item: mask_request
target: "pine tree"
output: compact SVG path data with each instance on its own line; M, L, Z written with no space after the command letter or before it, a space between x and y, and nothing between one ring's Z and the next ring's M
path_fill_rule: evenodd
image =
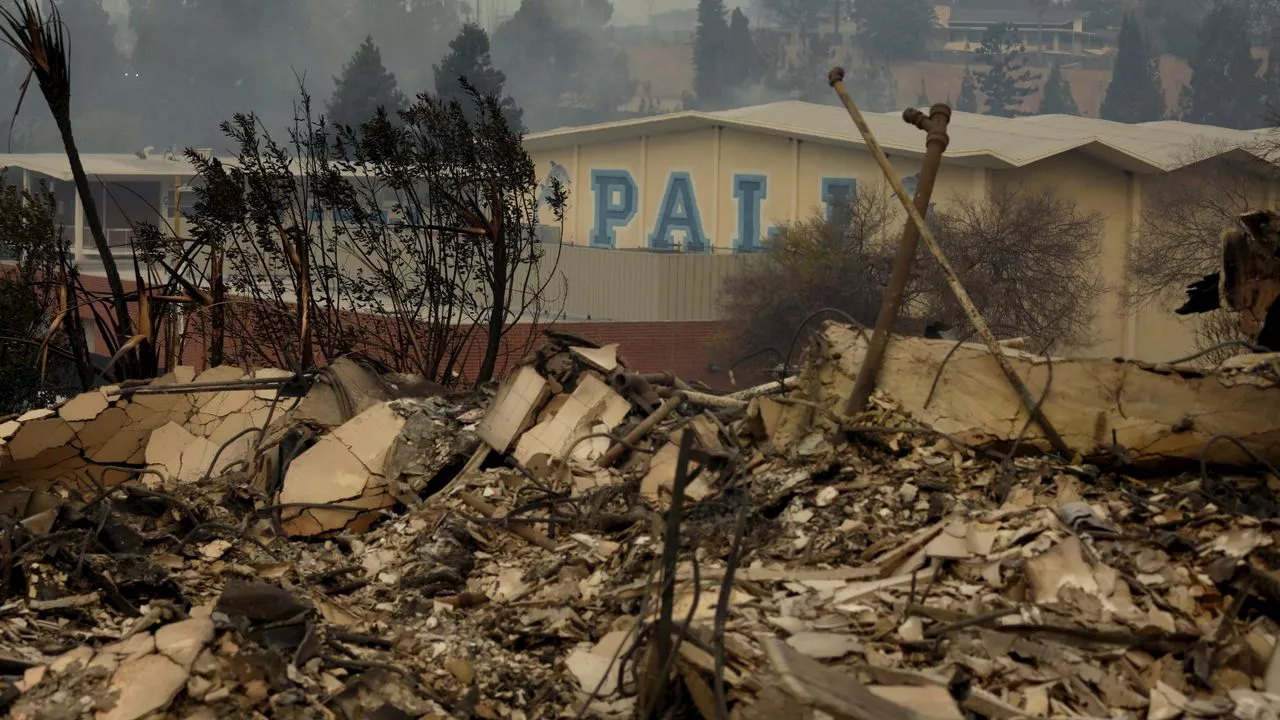
M336 88L333 96L328 105L328 118L330 123L357 127L373 119L378 108L382 107L392 116L407 106L407 99L398 89L395 77L383 64L379 48L369 35L344 68L341 77L335 78Z
M639 83L630 74L628 55L613 39L607 27L614 6L609 0L521 0L517 11L493 31L492 50L494 63L507 74L510 91L524 112L524 123L532 130L567 125L578 125L616 119L622 107L634 100Z
M931 30L936 21L934 3L929 0L857 0L853 6L852 18L857 28L857 38L873 57L891 60L914 59L924 55Z
M1123 22L1118 41L1118 51L1111 80L1101 107L1101 118L1118 122L1133 123L1153 121L1164 117L1165 103L1157 62L1151 55L1134 14L1127 14Z
M977 82L974 74L969 67L966 67L963 74L960 92L954 107L955 111L974 113L978 112L977 89Z
M702 109L716 109L722 106L725 98L729 93L726 83L728 76L729 26L726 20L727 13L723 0L699 0L697 7L697 22L693 44L694 80L694 91Z
M1063 75L1059 63L1055 62L1044 85L1042 99L1038 110L1038 114L1054 114L1079 115L1079 109L1074 99L1070 83Z
M728 49L729 62L727 68L729 78L737 78L736 86L740 87L763 79L760 56L753 38L747 16L742 12L741 8L735 8L731 14L729 24Z
M1183 120L1238 129L1251 129L1263 125L1265 112L1260 100L1265 90L1257 75L1260 65L1251 55L1248 30L1244 15L1231 4L1221 3L1214 8L1206 18L1198 36L1199 45L1189 62L1192 72L1191 80L1186 93L1186 110Z
M917 107L922 108L930 106L930 103L924 78L922 76L920 84L920 90L917 97L916 103Z
M978 84L985 98L985 113L1009 118L1026 113L1020 109L1026 97L1035 93L1033 72L1027 68L1027 62L1023 54L1025 48L1016 38L1014 29L1008 22L989 28L985 35L981 46L975 53L990 66L986 71L977 75Z
M805 39L795 62L788 65L780 78L784 87L792 93L795 98L806 102L821 103L833 103L833 96L827 78L827 71L830 66L830 45L827 39L816 34ZM854 96L857 100L856 84L851 83L855 89ZM856 68L850 75L857 75Z
M494 96L499 98L509 127L522 129L522 111L510 96L504 95L506 76L493 65L490 54L490 43L487 33L477 25L467 22L449 45L451 51L434 70L434 82L437 95L444 101L459 101L469 120L476 122L478 110L472 98L467 94L461 81L463 78L484 97Z
M872 112L886 112L894 110L896 105L897 85L888 61L868 61L852 68L849 73L849 85L852 90L852 97L860 107Z

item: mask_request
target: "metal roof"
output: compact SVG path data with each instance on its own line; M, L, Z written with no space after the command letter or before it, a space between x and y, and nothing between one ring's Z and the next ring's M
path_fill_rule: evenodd
M1002 169L1021 167L1072 151L1085 153L1127 171L1138 173L1168 172L1212 156L1241 153L1263 158L1263 142L1277 139L1269 129L1244 131L1172 121L1130 124L1074 116L1050 115L1009 118L954 112L950 126L951 142L944 156L957 164ZM548 150L719 126L839 146L866 147L844 107L788 101L718 112L689 111L529 134L525 138L526 150ZM923 156L924 133L903 121L900 113L863 113L885 153L911 157Z
M135 154L94 154L81 154L81 160L86 173L92 181L96 177L111 178L190 178L197 175L196 167L182 154L177 155L175 159L166 159L162 153L153 154L146 159L140 158ZM68 159L64 153L57 153L0 154L0 168L24 169L60 180L73 181ZM358 165L353 169L344 169L341 174L351 177L366 177L376 174L371 172L363 172ZM225 167L235 167L240 164L236 157L217 157ZM300 174L300 165L295 158L290 164L295 174Z
M952 27L959 25L993 25L1006 22L1015 25L1040 25L1049 26L1071 24L1086 14L1082 12L1057 9L1046 9L1041 13L1033 9L1007 9L957 8L951 9L948 24Z
M184 155L179 154L176 160L166 160L163 153L153 153L146 159L141 159L135 154L107 154L87 153L80 156L86 173L91 179L96 176L133 177L143 176L152 177L195 176L195 169ZM62 153L30 153L26 154L0 154L0 167L24 169L60 180L69 181L73 179L67 157ZM234 159L221 158L224 163L235 163Z

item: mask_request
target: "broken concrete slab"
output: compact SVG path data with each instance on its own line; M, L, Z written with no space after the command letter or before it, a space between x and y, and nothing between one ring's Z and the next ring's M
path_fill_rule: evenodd
M585 436L592 434L593 426L598 422L604 426L604 432L612 431L631 411L631 404L597 376L591 373L584 373L579 379L577 386L554 416L536 425L521 436L512 455L519 462L526 465L535 455L544 454L554 458L564 458L575 449L575 443Z
M167 625L156 631L154 638L156 651L189 671L199 653L214 639L214 624L209 618L192 618Z
M404 417L391 407L392 403L383 403L371 407L326 436L293 460L286 473L279 499L281 504L338 505L375 511L395 504L395 499L386 489L385 470L389 454L405 425ZM343 509L297 507L284 509L286 530L294 535L313 535L339 529L366 513Z
M499 453L505 453L517 437L526 430L533 421L535 414L547 400L551 392L548 382L531 366L526 365L521 367L503 381L493 402L476 430L483 441Z
M594 369L607 375L617 369L619 365L617 352L619 347L616 343L603 346L599 348L575 347L569 348L570 353L577 359Z
M1134 462L1197 461L1210 438L1230 435L1270 462L1280 462L1280 362L1257 362L1227 366L1217 372L1103 359L1050 359L1008 349L1005 353L1015 369L1037 398L1046 386L1052 364L1052 383L1042 404L1043 412L1072 449L1086 456L1113 453L1113 441ZM1010 443L1027 427L1027 413L985 346L911 337L892 338L877 387L922 424L974 445ZM821 332L820 354L810 356L793 397L816 403L837 413L842 410L866 351L866 341L858 330L831 322ZM779 444L791 448L814 427L831 427L831 418L802 404L789 406L781 420ZM1252 459L1233 443L1221 442L1210 446L1206 459L1222 463L1252 463ZM1021 442L1043 449L1049 448L1037 424L1030 424Z
M189 673L172 660L162 655L152 654L121 664L112 676L111 688L120 694L112 709L97 713L96 720L136 720L166 707L173 701L185 686Z
M105 394L97 390L93 390L71 398L58 409L58 414L66 421L85 421L92 420L108 408L109 402Z

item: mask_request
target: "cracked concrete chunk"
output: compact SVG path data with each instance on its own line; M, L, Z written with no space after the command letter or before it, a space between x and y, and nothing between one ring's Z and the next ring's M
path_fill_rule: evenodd
M97 391L89 391L70 399L58 409L58 414L66 421L87 421L95 418L109 407L108 399L101 393Z
M9 454L16 461L34 459L44 451L68 445L76 436L70 425L59 417L55 417L51 410L49 415L33 421L25 421L22 428L8 441Z
M192 382L201 383L228 382L243 379L245 376L244 372L238 367L226 365L222 365L202 371L193 378ZM211 395L205 394L206 401Z
M570 347L570 353L575 357L594 369L604 373L610 373L618 367L617 351L619 346L615 343L598 348Z
M1070 536L1050 550L1036 557L1028 559L1025 566L1027 577L1032 589L1035 602L1042 604L1056 602L1060 591L1067 587L1076 587L1087 593L1099 593L1099 587L1091 567L1082 555L1082 548L1079 538Z
M181 452L181 468L176 477L183 482L196 482L203 478L209 471L219 447L202 437L195 437Z
M60 674L78 665L80 669L84 669L89 663L94 656L94 650L87 646L79 646L55 659L49 666L49 670L55 674Z
M148 441L145 454L145 459L148 465L155 466L166 476L175 479L180 477L183 466L184 450L196 440L195 436L177 423L170 422L153 431Z
M505 453L515 439L532 423L535 413L546 401L550 393L549 383L532 366L525 366L510 375L503 381L493 402L478 426L477 431L482 440L499 453Z
M361 461L370 473L381 474L384 470L387 454L404 425L404 419L392 409L388 403L383 403L368 409L335 430L331 436L346 445L354 456Z
M851 653L862 652L863 646L857 637L849 634L805 631L793 634L787 640L787 644L807 656L818 659L831 659L840 658Z
M149 633L138 633L120 641L102 647L98 651L100 655L104 653L118 656L121 660L126 662L151 653L155 648L154 637Z
M1141 363L1100 358L1083 359L1047 358L1007 349L1004 354L1035 397L1045 389L1052 363L1052 382L1042 404L1043 412L1070 448L1086 456L1117 443L1133 461L1153 463L1170 458L1198 461L1210 437L1234 437L1252 452L1274 463L1280 462L1280 380L1273 366L1261 366L1249 372L1148 366ZM972 444L1007 442L1019 436L1028 419L1020 400L984 345L895 335L887 350L878 387L925 426ZM797 389L793 397L835 408L847 398L866 352L866 342L855 328L832 323L822 330L823 350L808 363L797 388L816 388L811 395ZM816 425L827 427L830 419L798 405L786 409L774 441L781 448L792 447ZM1219 442L1208 448L1208 462L1249 465L1254 459L1233 443ZM1022 442L1044 450L1049 447L1039 426L1032 422Z
M270 368L255 371L251 376L255 379L285 379L293 377L294 373L280 369ZM266 401L271 401L275 399L278 394L278 390L273 388L254 391L257 398Z
M97 714L97 720L135 720L167 707L185 686L188 674L186 670L164 655L151 654L121 665L114 674L111 681L111 689L120 691L115 707Z
M289 465L280 496L280 503L335 503L361 495L371 479L367 469L346 445L330 435L320 439L317 443L299 456Z
M191 618L164 626L155 632L155 644L157 652L163 654L189 671L200 652L214 639L214 625L210 618Z
M575 441L584 436L591 434L594 425L601 422L609 431L617 426L631 410L631 404L594 374L584 373L578 381L578 385L554 416L536 425L521 436L512 455L522 465L527 465L534 455L545 454L555 458L562 458L575 449Z
M215 474L219 473L235 461L245 459L257 440L258 433L247 431L260 427L260 423L248 412L238 412L230 415L210 430L207 435L208 441L218 448L229 442L230 443L218 458ZM232 442L232 438L242 433L240 437Z
M384 402L369 409L320 440L290 464L279 499L282 504L293 503L337 504L374 510L394 505L395 499L386 489L382 472L389 454L406 421ZM370 522L374 515L338 509L312 508L295 508L284 512L285 528L291 535L313 535L339 529L352 523L360 516Z
M53 417L56 413L55 411L47 408L39 408L27 412L21 415L17 418L17 422L22 423L27 423L42 419Z

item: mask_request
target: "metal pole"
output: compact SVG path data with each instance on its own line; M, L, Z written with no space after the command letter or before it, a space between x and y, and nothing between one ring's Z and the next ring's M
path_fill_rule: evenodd
M905 288L909 279L920 236L919 231L915 224L908 219L903 231L887 291L864 359L845 409L844 414L851 417L862 410L874 389L893 328L899 313ZM944 151L950 142L947 130L952 110L944 104L934 104L928 117L914 107L903 112L903 120L927 132L926 154L916 190L915 209L922 214L927 211Z
M928 225L909 197L862 115L844 87L844 69L837 67L829 72L829 84L834 88L896 195L930 251L937 261L952 292L1024 406L1040 427L1049 443L1062 455L1070 457L1071 451L1061 436L1044 415L1038 403L1015 372L984 319L965 290L958 276L943 252Z

